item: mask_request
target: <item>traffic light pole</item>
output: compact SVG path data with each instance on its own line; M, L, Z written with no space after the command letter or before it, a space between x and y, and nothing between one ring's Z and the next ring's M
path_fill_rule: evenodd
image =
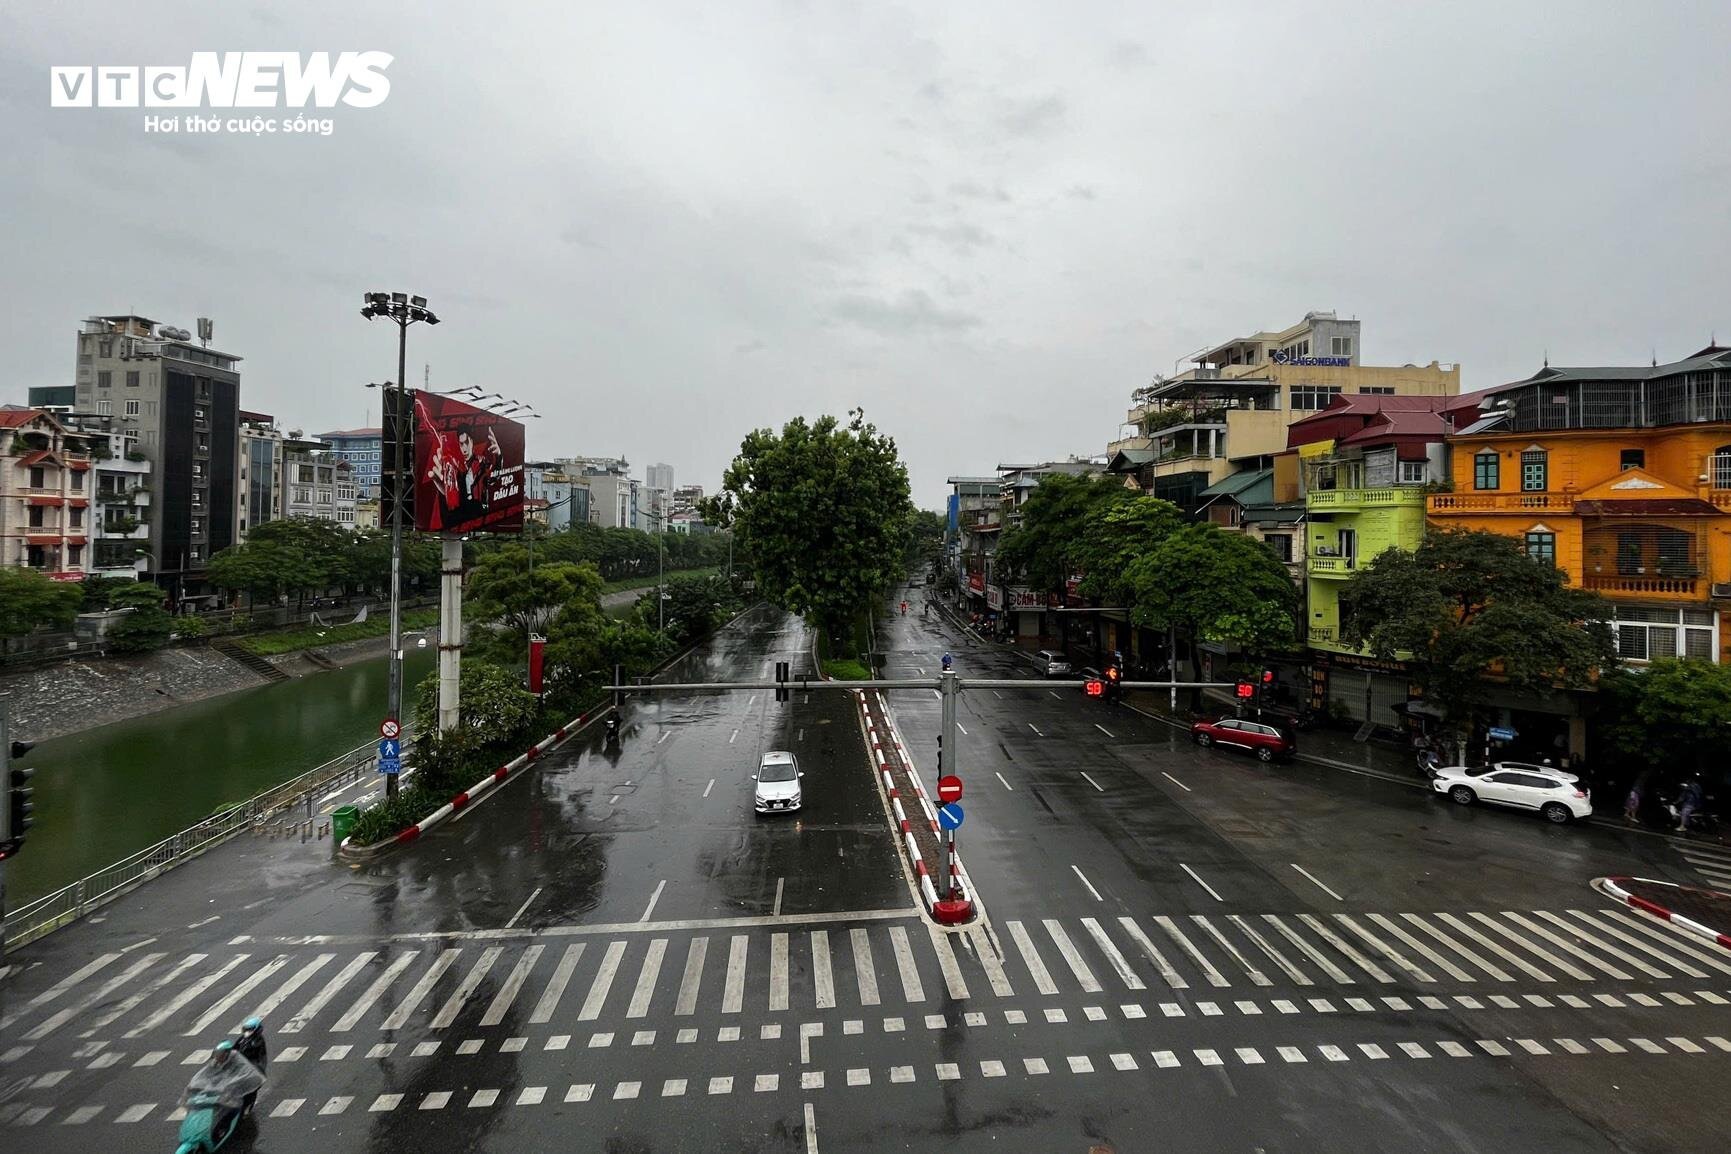
M11 826L10 803L10 741L9 722L5 703L0 701L0 835L5 835ZM6 907L5 896L5 859L0 857L0 957L3 957L5 938Z

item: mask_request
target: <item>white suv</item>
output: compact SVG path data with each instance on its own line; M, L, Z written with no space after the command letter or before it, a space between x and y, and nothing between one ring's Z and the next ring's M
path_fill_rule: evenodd
M758 773L754 774L754 809L759 814L800 810L802 803L800 779L804 776L793 753L786 751L769 751L762 756Z
M1577 776L1551 767L1519 762L1506 761L1484 766L1456 766L1435 770L1433 789L1459 804L1468 805L1480 801L1538 812L1551 821L1559 824L1589 816L1592 811L1589 792L1581 787Z

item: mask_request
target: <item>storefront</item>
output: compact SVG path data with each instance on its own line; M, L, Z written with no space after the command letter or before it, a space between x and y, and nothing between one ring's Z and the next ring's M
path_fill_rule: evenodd
M1365 656L1313 649L1311 665L1311 708L1316 711L1344 716L1361 723L1367 721L1391 729L1404 728L1402 707L1421 693L1412 682L1407 664L1397 661L1385 661Z

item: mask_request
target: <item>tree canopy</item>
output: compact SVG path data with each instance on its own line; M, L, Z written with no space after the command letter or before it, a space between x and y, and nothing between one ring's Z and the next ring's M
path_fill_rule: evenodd
M1200 640L1231 643L1252 649L1277 648L1293 644L1298 591L1283 565L1260 541L1204 523L1187 525L1168 534L1130 566L1123 580L1133 592L1132 621L1156 629L1183 628Z
M1078 591L1111 607L1129 606L1137 597L1128 575L1135 563L1189 523L1178 506L1156 497L1132 495L1101 500L1089 509L1071 553L1084 578Z
M65 629L72 625L84 602L83 584L53 581L42 573L26 568L0 568L0 636L21 636L41 627Z
M1004 532L995 556L999 565L1023 572L1031 587L1056 592L1063 592L1070 577L1082 567L1085 535L1092 520L1106 507L1130 501L1136 496L1115 477L1103 475L1080 476L1058 473L1045 475L1021 506L1021 524Z
M1385 660L1409 653L1428 694L1453 712L1470 708L1492 689L1486 677L1516 688L1583 687L1618 663L1615 645L1607 624L1612 608L1600 595L1568 587L1566 575L1553 565L1529 558L1516 539L1488 531L1432 530L1414 552L1389 549L1356 573L1340 591L1342 639Z
M902 573L912 510L907 472L893 440L865 421L862 410L853 410L846 426L828 414L809 424L803 417L787 422L779 434L764 428L748 434L723 479L722 493L705 507L716 516L726 516L750 557L760 591L789 610L815 619L831 637Z

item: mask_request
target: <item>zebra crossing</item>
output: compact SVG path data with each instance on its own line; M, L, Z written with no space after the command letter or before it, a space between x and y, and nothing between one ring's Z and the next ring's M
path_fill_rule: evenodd
M1017 919L955 935L931 930L916 919L812 927L637 931L590 934L552 930L510 939L462 935L378 943L354 953L314 946L312 952L230 951L105 953L40 992L17 996L0 1022L0 1063L43 1043L169 1036L204 1038L249 1014L262 1015L285 1043L310 1032L348 1036L415 1030L435 1035L449 1031L669 1018L680 1023L745 1014L801 1013L1028 997L1061 998L1122 992L1249 989L1373 991L1509 988L1517 982L1552 988L1608 982L1720 981L1731 974L1731 953L1621 909L1182 915Z
M1691 868L1715 888L1731 890L1731 848L1704 845L1696 842L1683 842L1677 845L1678 852L1689 864Z

